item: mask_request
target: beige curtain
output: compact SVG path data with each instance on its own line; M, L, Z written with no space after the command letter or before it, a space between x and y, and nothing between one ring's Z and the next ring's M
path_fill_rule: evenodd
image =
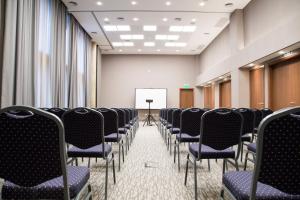
M2 72L2 99L1 103L2 107L15 104L34 105L34 76L33 72L34 60L33 51L35 47L34 39L35 35L34 33L35 7L35 1L31 0L10 0L6 1L4 38Z

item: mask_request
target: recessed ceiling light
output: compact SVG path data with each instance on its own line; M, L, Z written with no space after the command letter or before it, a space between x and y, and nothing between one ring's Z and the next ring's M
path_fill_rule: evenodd
M103 26L105 31L130 31L130 26L128 25L115 25L117 26L113 25L106 25L104 26Z
M143 50L139 49L136 51L140 52Z
M117 25L117 30L120 31L130 31L130 26L128 25Z
M151 47L155 46L155 43L153 42L144 42L144 46Z
M169 2L168 0L165 4L168 6L172 5L171 4L170 0Z
M144 35L120 35L120 39L125 40L140 40L144 39Z
M175 43L175 46L178 47L184 47L188 44L184 43L180 42L182 43Z
M196 26L184 26L182 32L194 32L196 30Z
M122 52L124 50L120 49L119 48L119 52Z
M97 4L98 5L100 6L104 4L100 1L98 1Z
M134 19L133 17L133 21L139 21L139 18L135 17Z
M131 1L132 6L133 5L136 5L138 3L135 1Z
M123 43L121 42L112 42L112 45L115 47L123 46Z
M205 2L204 1L200 1L202 2L199 2L199 6L205 6Z
M206 83L210 84L213 82L210 81Z
M252 67L255 65L252 63L247 66Z
M107 22L109 21L109 18L104 18L104 21Z
M194 18L190 21L195 22L196 22L196 18Z
M144 27L143 25L143 30L146 31L156 31L157 30L157 26L155 25L145 25Z
M176 50L176 52L179 52L181 50Z
M183 26L170 26L169 29L170 32L181 32L183 28Z
M160 52L162 50L158 49L156 51Z
M103 26L105 31L117 31L117 27L113 25L107 25Z
M164 22L168 21L168 18L164 18L162 19Z
M219 79L223 79L223 76L220 76Z
M281 50L282 51L277 52L281 55L285 54L285 52Z

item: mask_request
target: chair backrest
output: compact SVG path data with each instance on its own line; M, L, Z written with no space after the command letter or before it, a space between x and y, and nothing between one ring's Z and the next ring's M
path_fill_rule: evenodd
M263 114L261 110L256 109L252 109L253 113L254 111L255 118L254 127L257 128L262 120L263 118Z
M118 116L118 127L120 127L120 128L125 126L125 111L121 109L117 108L113 108L113 110L115 110L117 112Z
M173 111L172 122L172 128L180 128L180 118L182 110L183 109L176 109Z
M65 198L69 198L66 174L66 156L64 138L64 128L60 119L56 116L43 110L30 107L20 106L12 106L0 110L0 177L13 183L23 187L32 187L57 177L63 176L65 189L64 190Z
M182 111L180 118L180 135L181 137L181 133L189 134L191 136L199 136L200 134L200 129L201 119L202 115L206 112L202 109L198 108L190 108Z
M47 111L57 116L61 119L62 116L67 110L59 108L49 108Z
M249 133L253 134L255 123L255 115L253 111L251 109L247 108L239 108L234 110L238 112L243 116L244 121L243 126L243 130L242 135L249 134Z
M257 149L257 156L255 165L253 183L251 193L252 200L256 193L257 181L271 186L285 193L293 195L300 195L300 115L295 114L300 112L300 107L294 107L275 112L264 119L260 125L258 130Z
M113 133L117 133L118 135L118 114L115 110L106 108L100 108L96 110L98 111L103 115L104 119L104 134L105 136Z
M125 114L125 123L128 124L129 124L130 120L130 111L127 109L125 108L121 109L124 110Z
M86 149L100 144L105 142L104 137L104 119L103 115L99 112L88 108L78 107L80 108L75 108L68 111L61 117L64 123L65 131L65 138L66 142L75 146L82 149ZM103 147L104 149L104 144Z
M263 112L263 118L264 118L273 113L273 111L271 109L267 108L262 108L264 109L261 109L262 114Z
M222 108L220 109L216 109L208 111L204 113L201 119L201 127L200 144L203 144L209 146L214 149L218 150L222 150L226 149L235 145L240 145L241 141L241 136L243 124L243 119L242 115L238 112L232 110L230 109Z
M173 111L176 109L171 109L173 108L169 109L168 108L167 117L167 122L170 124L172 124Z

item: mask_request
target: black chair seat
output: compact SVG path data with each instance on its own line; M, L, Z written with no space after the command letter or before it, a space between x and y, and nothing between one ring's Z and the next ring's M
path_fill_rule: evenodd
M112 133L112 134L105 136L105 142L117 142L121 141L122 137L122 135L118 135L117 133Z
M243 135L242 134L241 141L244 142L250 142L251 140L251 136L247 134Z
M202 144L201 147L201 157L202 159L221 158L235 158L235 152L234 150L230 148L223 150L216 150L208 146ZM199 154L199 143L195 144L193 144L189 145L189 150L193 155L193 156L197 158Z
M112 149L111 145L107 144L104 144L104 153L102 147L103 144L100 144L87 149L81 149L77 147L74 146L69 149L68 152L67 151L69 157L104 157L104 155L108 156L108 155L112 150Z
M247 149L252 152L256 153L256 143L252 143L247 145Z
M185 133L181 133L181 137L180 134L178 134L176 135L176 139L181 142L199 142L199 140L200 136L190 136L190 135Z
M223 177L223 183L236 198L238 200L249 200L250 196L250 189L252 184L253 174L254 173L250 172L243 171L241 172L230 172L226 173ZM256 199L257 200L283 200L300 199L300 195L291 195L283 192L275 188L265 184L258 182L257 186Z
M62 176L55 178L33 187L22 187L14 184L6 180L2 189L2 198L5 199L64 199L63 188L64 190L63 180ZM88 181L90 176L89 168L83 167L67 166L67 173L69 189L70 193L70 197L73 198L77 195Z
M170 130L171 134L179 134L180 132L180 128L171 128Z
M126 128L118 128L119 134L126 134L127 130Z

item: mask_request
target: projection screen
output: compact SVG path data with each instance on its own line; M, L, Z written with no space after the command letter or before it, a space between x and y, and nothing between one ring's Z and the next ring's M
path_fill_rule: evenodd
M167 100L167 89L165 88L158 88L154 89L150 88L136 88L135 91L135 108L138 109L148 109L149 105L146 101L148 99L152 99L153 101L150 106L151 106L151 109L159 109L166 108Z

